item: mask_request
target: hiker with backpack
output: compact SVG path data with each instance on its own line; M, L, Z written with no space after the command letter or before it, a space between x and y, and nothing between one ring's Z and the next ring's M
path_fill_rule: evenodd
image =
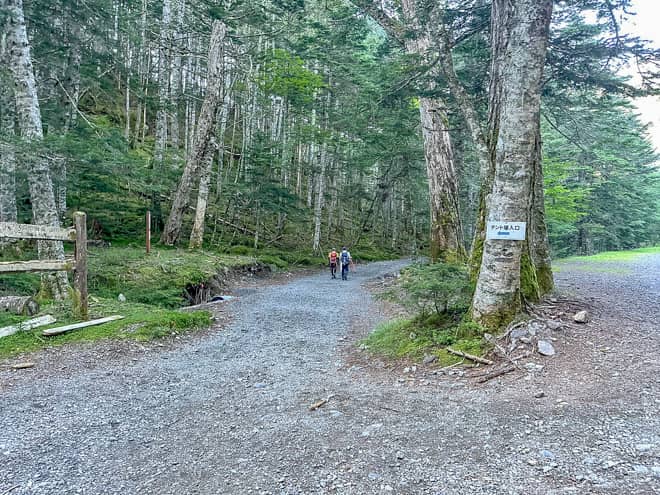
M328 255L329 263L332 279L336 279L337 264L339 256L335 249L333 248Z
M342 271L341 270L342 280L348 280L347 276L348 276L349 267L350 267L352 260L350 253L345 246L344 248L343 246L340 256L341 265Z

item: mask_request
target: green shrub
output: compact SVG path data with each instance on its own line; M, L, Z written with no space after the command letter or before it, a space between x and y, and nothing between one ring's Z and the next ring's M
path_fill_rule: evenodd
M413 265L403 271L400 286L403 290L402 301L407 307L417 309L424 315L433 310L438 315L446 314L451 312L465 310L469 304L469 300L472 293L472 287L469 280L467 269L462 266L443 263Z
M265 264L272 265L279 269L284 269L288 267L289 263L278 256L272 255L259 255L258 258L259 261Z

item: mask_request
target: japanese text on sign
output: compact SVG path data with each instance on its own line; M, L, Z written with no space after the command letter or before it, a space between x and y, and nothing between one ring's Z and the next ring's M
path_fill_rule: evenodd
M526 235L526 222L487 222L487 231L486 240L524 240Z

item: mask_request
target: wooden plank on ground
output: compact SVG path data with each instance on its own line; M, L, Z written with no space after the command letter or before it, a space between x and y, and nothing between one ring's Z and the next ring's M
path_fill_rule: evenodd
M14 273L29 272L52 271L69 271L74 268L74 264L72 261L60 260L33 260L29 261L0 262L0 273Z
M11 335L20 331L25 331L42 326L53 324L58 320L51 315L45 315L32 319L13 325L0 328L0 338L5 337Z
M76 237L76 232L74 228L61 228L44 225L22 224L6 222L0 222L0 238L29 239L51 240L70 241L74 241Z
M113 321L119 320L124 318L124 316L118 315L114 315L112 316L106 317L75 324L66 325L45 330L42 333L42 335L47 336L59 335L68 331L86 327L98 325Z

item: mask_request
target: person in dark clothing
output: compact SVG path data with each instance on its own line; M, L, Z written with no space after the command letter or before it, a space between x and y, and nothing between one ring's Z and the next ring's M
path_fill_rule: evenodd
M342 280L347 280L349 269L352 259L350 253L345 246L343 247L340 255L341 266L342 270L341 269Z

